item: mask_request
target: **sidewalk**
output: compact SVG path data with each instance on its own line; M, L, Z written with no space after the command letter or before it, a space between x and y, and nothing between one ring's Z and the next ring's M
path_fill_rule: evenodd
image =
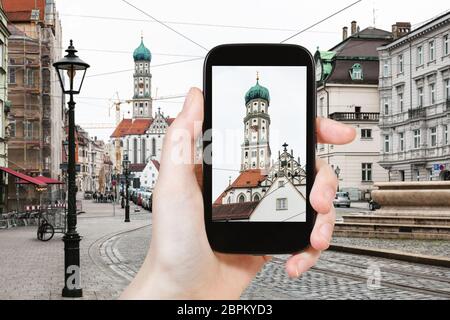
M26 227L19 227L0 231L0 299L63 299L61 293L64 283L64 245L62 239L62 234L55 234L54 238L48 242L41 242L36 239L36 225ZM116 216L113 216L113 209L112 204L98 204L91 201L83 201L83 214L78 215L78 231L82 237L80 245L81 273L81 279L83 291L83 299L114 299L118 297L129 281L118 275L105 265L104 261L101 259L99 246L103 241L116 234L140 228L151 223L151 214L145 210L137 214L133 213L133 204L131 208L131 223L123 223L124 211L116 204Z

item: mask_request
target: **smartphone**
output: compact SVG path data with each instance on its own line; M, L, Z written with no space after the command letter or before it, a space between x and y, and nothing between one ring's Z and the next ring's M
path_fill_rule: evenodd
M204 66L204 92L205 102L203 130L203 193L206 231L211 246L215 252L262 255L298 253L308 247L316 215L309 202L309 197L315 175L315 114L316 106L315 71L313 57L305 48L297 45L275 44L228 44L215 47L208 53Z

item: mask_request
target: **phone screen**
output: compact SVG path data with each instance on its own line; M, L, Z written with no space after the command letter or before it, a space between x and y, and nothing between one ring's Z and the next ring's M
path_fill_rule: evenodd
M212 222L307 222L307 174L306 170L307 146L307 66L212 66L212 153Z

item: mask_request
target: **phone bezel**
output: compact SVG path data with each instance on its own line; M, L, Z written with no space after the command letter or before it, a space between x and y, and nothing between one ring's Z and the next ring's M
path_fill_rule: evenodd
M207 132L212 127L212 66L305 66L307 70L307 159L306 168L308 176L306 188L307 192L307 219L306 223L294 222L212 222L212 165L203 160L203 192L205 223L208 240L213 250L225 253L248 254L284 254L300 252L310 245L310 235L314 225L316 214L309 202L309 196L314 182L315 172L315 158L316 138L315 129L316 107L316 87L314 61L310 52L301 46L288 44L227 44L214 47L206 57L204 65L204 114L203 133ZM204 153L212 142L212 137L203 140L203 147ZM304 112L299 116L305 116Z

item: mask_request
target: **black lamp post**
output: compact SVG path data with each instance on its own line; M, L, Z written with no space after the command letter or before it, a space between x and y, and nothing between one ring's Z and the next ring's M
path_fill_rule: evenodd
M338 193L339 191L339 178L341 171L341 170L338 165L335 170L335 173L337 177L338 182L337 191Z
M67 55L59 61L53 64L57 72L60 83L62 88L63 94L69 94L70 98L68 104L69 108L68 113L68 190L68 202L67 229L63 238L64 244L65 274L65 284L62 293L62 297L82 297L82 291L80 277L80 254L79 245L81 238L76 229L77 222L76 207L76 196L77 190L75 181L76 177L75 154L75 115L74 113L75 103L72 95L79 94L89 65L80 59L76 54L77 50L75 50L71 39L70 44L66 51Z
M123 173L125 177L125 186L126 190L125 195L126 199L125 208L125 218L124 222L130 222L130 214L129 195L129 178L128 180L129 172L129 168L130 162L128 159L128 154L124 153L122 164L123 168Z

